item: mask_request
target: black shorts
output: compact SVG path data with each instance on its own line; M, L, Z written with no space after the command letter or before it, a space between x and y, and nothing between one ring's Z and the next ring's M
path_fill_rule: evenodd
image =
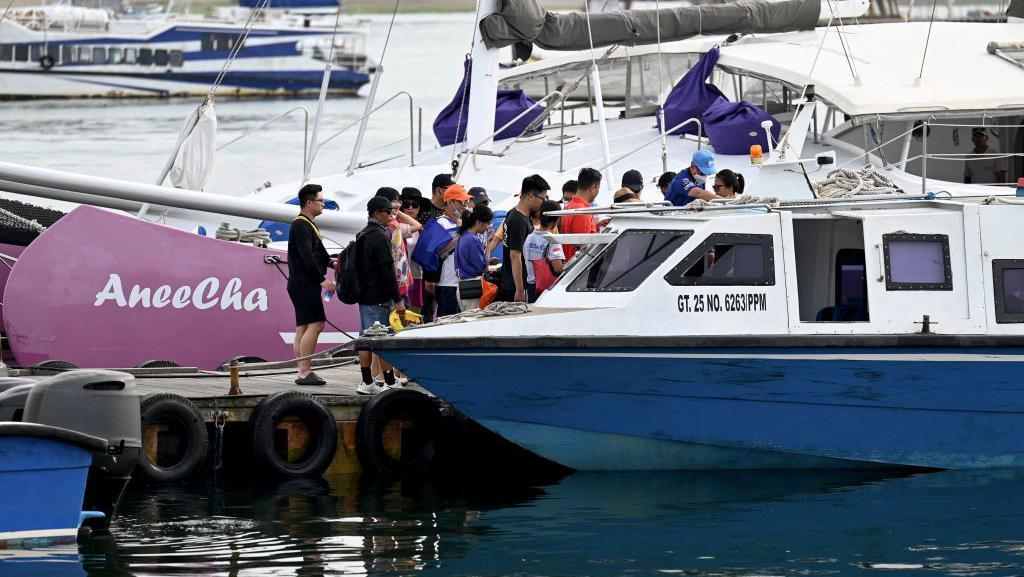
M288 293L295 309L296 323L296 327L314 323L325 322L326 318L321 290L320 286L311 287L307 286L288 286Z

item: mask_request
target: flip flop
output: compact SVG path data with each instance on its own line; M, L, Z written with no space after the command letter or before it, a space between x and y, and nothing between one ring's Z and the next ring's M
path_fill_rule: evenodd
M295 382L296 385L305 386L321 386L326 385L326 381L322 379L312 372L311 372L305 377L296 379Z

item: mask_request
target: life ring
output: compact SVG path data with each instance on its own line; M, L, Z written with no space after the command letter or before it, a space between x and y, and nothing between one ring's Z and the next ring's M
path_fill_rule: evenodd
M307 393L299 391L282 391L264 398L255 408L250 418L251 439L255 460L261 468L279 477L290 478L319 477L333 461L338 439L338 431L334 416L318 399ZM281 448L278 442L278 429L284 429L289 432L297 428L300 433L294 437L303 441L293 446L287 442Z
M49 54L45 54L39 58L39 63L43 70L49 70L55 65L55 61L53 57Z
M394 476L423 471L429 467L439 447L441 414L436 402L425 394L411 389L400 388L386 390L376 395L363 406L358 418L356 432L356 447L361 466L365 470L388 476ZM401 444L399 457L395 448L386 446L385 437L397 438Z
M143 397L140 408L143 449L137 468L146 479L158 482L172 482L184 479L196 470L205 460L209 445L209 440L205 422L197 407L187 398L172 393L159 393Z

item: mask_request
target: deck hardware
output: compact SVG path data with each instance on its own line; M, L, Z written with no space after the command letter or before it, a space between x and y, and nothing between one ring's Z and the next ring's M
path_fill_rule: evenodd
M229 396L240 395L242 394L239 385L239 363L237 359L232 359L229 366L230 368L230 388L228 394Z
M930 320L930 315L923 315L922 320L913 324L921 324L921 334L931 334L931 324L939 324Z

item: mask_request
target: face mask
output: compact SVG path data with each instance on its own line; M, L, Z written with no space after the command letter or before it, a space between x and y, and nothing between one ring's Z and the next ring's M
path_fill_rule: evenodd
M701 174L698 174L694 175L696 182L703 184L705 183L707 179L706 175Z

